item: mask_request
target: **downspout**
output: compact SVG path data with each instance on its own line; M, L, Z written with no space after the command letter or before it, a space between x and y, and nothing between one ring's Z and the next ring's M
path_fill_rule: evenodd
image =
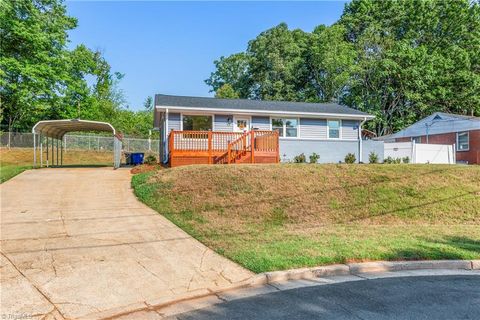
M363 161L363 154L362 156L363 150L362 133L362 126L367 120L365 117L364 120L360 122L358 131L359 147L359 161L357 162L362 163Z
M169 153L168 146L168 140L167 142L168 136L168 131L169 125L168 121L169 115L169 109L167 108L165 112L165 118L164 135L164 139L163 144L164 142L164 149L163 147L164 152L163 157L163 162L166 163L168 162L168 151Z

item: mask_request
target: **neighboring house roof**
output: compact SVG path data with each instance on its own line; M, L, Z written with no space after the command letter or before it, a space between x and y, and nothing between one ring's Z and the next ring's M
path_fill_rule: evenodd
M476 130L480 130L480 118L478 117L437 112L429 116L396 133L388 136L388 139L392 139L406 137L414 137L427 135L427 130L429 135L457 132ZM380 136L377 140L382 140Z
M356 118L364 118L371 119L375 117L366 113L344 106L334 103L311 103L299 102L277 101L251 100L247 99L222 99L206 97L199 97L179 96L155 94L155 106L158 108L186 109L219 111L259 113L270 114L280 113L287 114L296 114L300 115L304 114L319 115L337 115L352 116Z

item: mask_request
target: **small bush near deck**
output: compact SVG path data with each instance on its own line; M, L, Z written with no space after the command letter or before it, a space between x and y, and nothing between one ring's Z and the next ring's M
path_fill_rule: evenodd
M146 155L144 162L146 164L153 165L157 163L157 160L155 156L151 154L147 156Z
M372 152L374 151L370 152L369 157L369 163L373 164L378 163L378 155L374 152Z
M301 154L294 157L294 163L305 163L306 161L306 157L304 153L301 153Z
M351 164L355 163L356 159L355 155L352 153L348 153L345 157L345 163L350 164Z
M384 161L385 164L399 164L403 161L402 160L401 158L394 158L390 156L389 156L385 158ZM409 162L405 162L403 163L407 163ZM408 158L407 156L406 158Z
M317 163L320 158L320 155L319 155L314 152L314 153L311 154L309 158L309 162L312 164Z
M406 157L402 158L402 162L406 164L410 163L410 159L407 155Z

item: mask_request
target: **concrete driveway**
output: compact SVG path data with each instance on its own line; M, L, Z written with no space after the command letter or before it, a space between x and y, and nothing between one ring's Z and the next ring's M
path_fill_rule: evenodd
M107 317L129 310L163 302L196 291L200 293L222 288L249 278L253 274L213 252L136 199L130 187L130 172L125 169L113 170L109 168L63 168L53 169L30 170L1 185L1 317L6 319L23 317L42 318L96 318Z

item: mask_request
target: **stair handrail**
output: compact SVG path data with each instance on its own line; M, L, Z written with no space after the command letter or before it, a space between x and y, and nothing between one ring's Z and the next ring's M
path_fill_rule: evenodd
M247 141L247 137L248 137L250 133L246 131L243 135L236 139L230 142L227 147L227 163L229 164L233 162L237 159L238 155L244 153L246 154L247 148L248 150ZM237 145L240 144L241 148L233 149L233 146ZM250 143L251 145L251 140ZM243 143L243 148L242 146Z

